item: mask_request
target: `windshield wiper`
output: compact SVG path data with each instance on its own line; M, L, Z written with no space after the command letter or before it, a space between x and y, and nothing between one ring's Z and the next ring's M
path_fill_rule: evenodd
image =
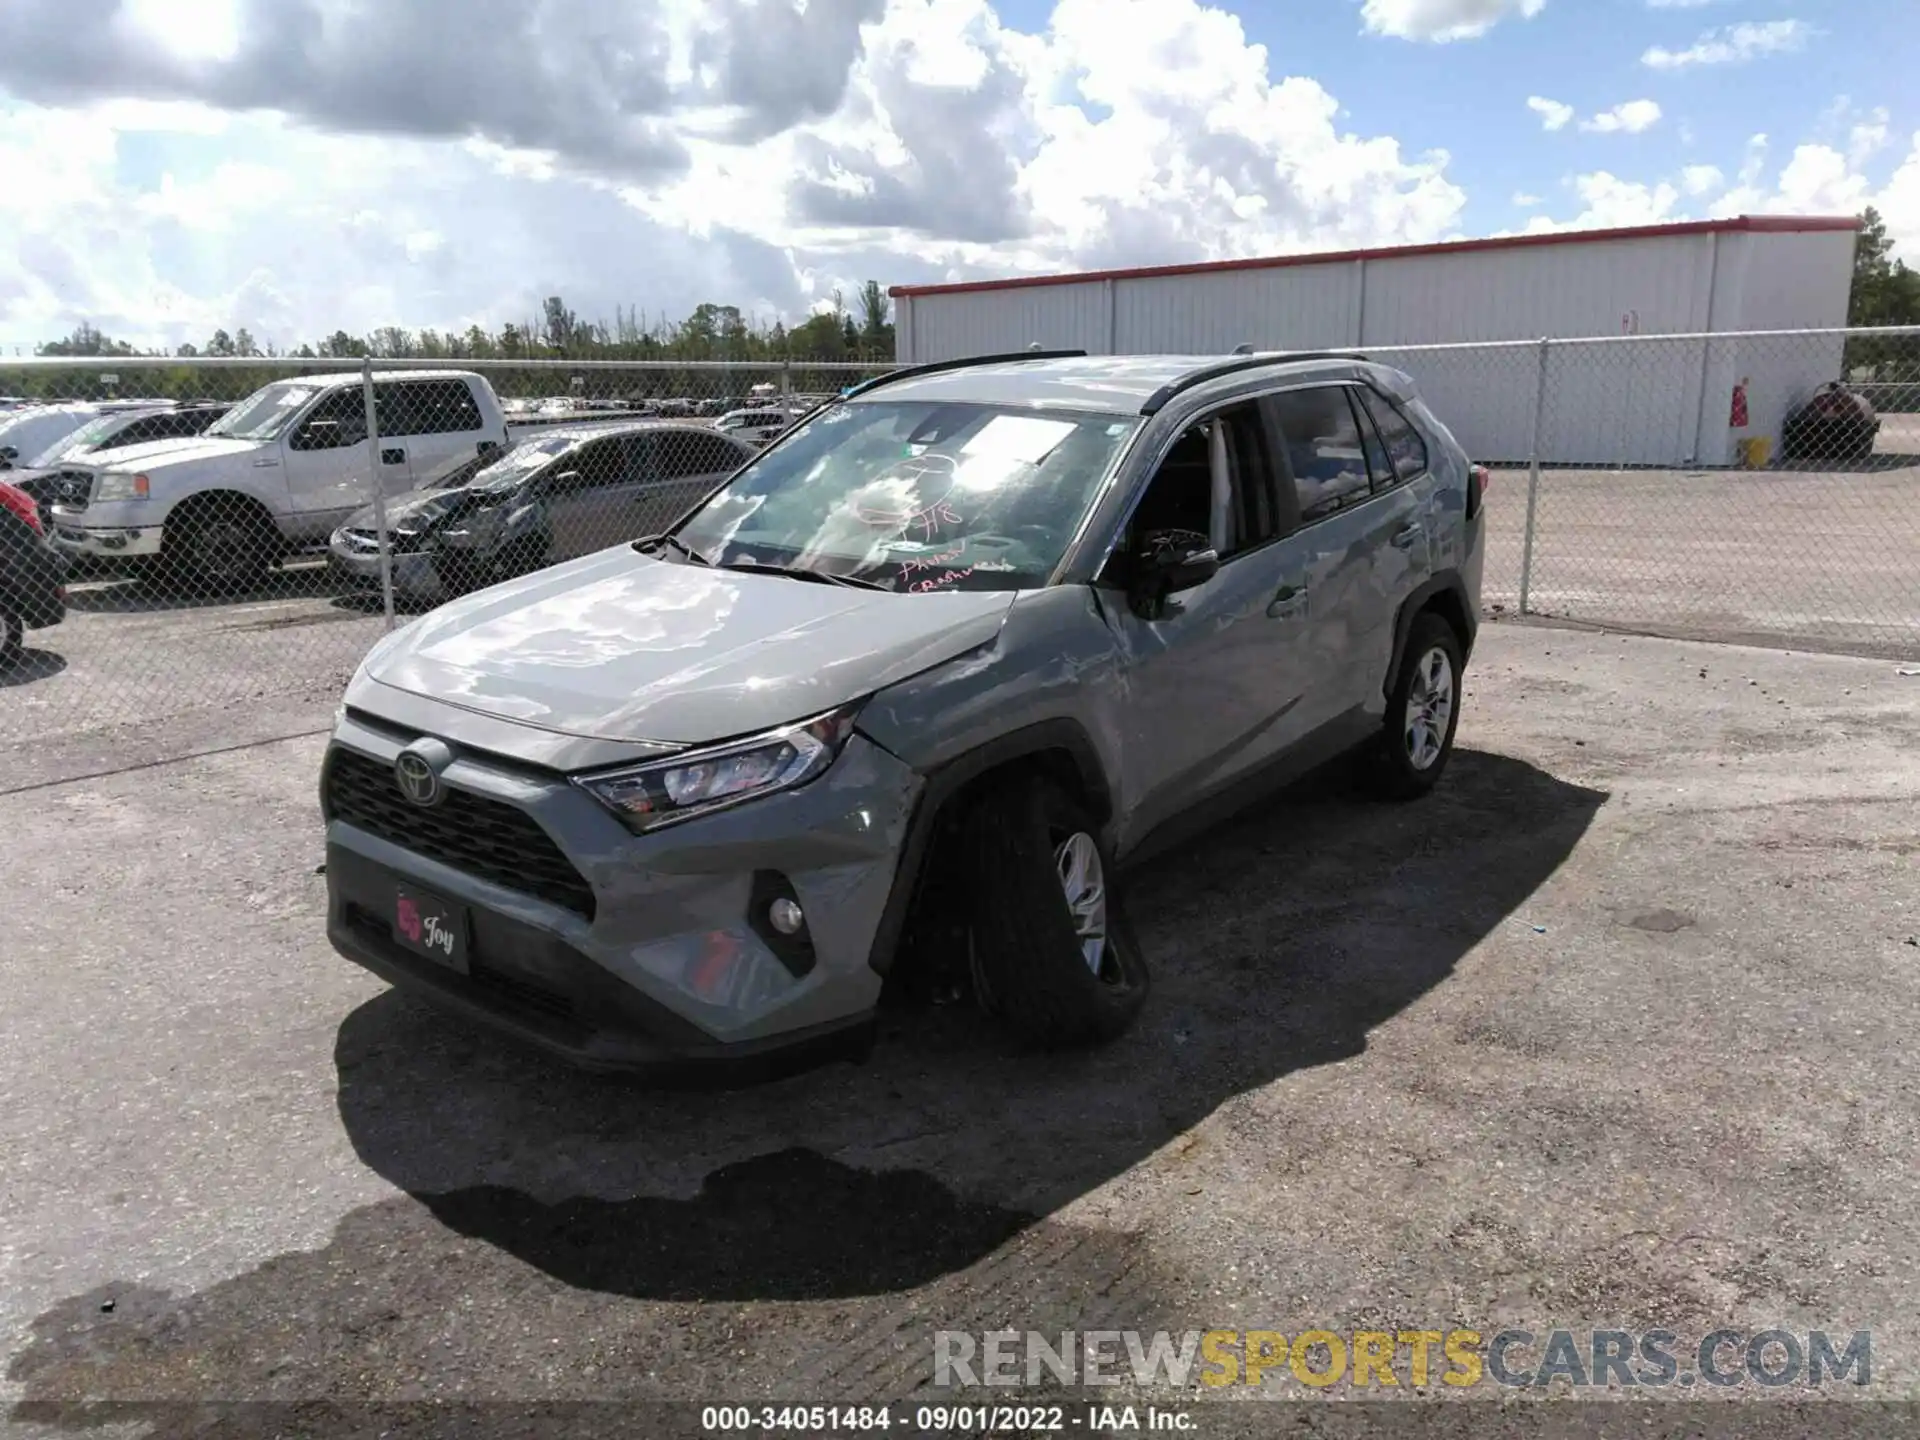
M719 568L787 576L793 578L847 587L894 593L890 586L865 578L798 567L750 560L743 560L726 563Z
M663 544L671 547L689 559L701 565L712 565L711 559L688 546L674 535L662 534L645 537L635 542L635 548L643 553L651 551Z

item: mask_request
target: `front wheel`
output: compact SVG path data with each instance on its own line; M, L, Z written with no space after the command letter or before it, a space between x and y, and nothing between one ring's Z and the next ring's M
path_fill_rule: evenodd
M1375 788L1388 798L1409 799L1426 794L1438 782L1451 754L1459 716L1463 659L1460 643L1452 627L1437 615L1424 612L1412 622L1373 755Z
M240 505L226 506L202 506L169 525L165 538L163 570L168 581L216 595L239 595L253 590L263 582L274 560L276 533L267 518Z
M1001 786L975 805L966 830L968 873L975 889L969 903L968 940L976 990L983 1005L1025 1040L1053 1049L1112 1040L1130 1026L1148 997L1149 975L1143 954L1112 889L1113 865L1088 814L1052 782L1027 780Z

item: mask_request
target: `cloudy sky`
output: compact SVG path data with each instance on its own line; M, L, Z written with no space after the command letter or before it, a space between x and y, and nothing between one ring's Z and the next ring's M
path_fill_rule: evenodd
M584 317L611 320L616 305L679 319L703 299L790 319L868 277L894 284L1772 211L1847 214L1873 202L1920 264L1920 91L1912 82L1914 0L1035 0L2 0L0 26L0 346L29 346L85 322L142 344L198 342L219 325L288 347L341 327L494 325L533 314L542 295L561 292Z

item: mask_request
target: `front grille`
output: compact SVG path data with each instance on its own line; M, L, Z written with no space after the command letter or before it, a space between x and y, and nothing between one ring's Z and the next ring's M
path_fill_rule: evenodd
M389 842L495 884L539 898L591 920L596 912L592 888L536 821L514 806L450 787L440 805L420 807L402 797L387 766L357 752L337 746L330 751L326 769L325 791L328 814Z

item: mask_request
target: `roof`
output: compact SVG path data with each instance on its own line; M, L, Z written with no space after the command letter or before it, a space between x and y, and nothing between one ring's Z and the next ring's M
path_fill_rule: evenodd
M1169 383L1229 360L1240 360L1249 370L1260 364L1352 367L1356 357L1333 358L1317 353L1304 353L1292 361L1284 351L1254 357L1211 355L1109 355L994 362L950 368L888 381L849 400L853 404L919 401L1016 405L1117 415L1138 415L1146 402Z
M890 296L911 298L921 296L1133 279L1138 279L1459 254L1508 249L1734 233L1793 233L1858 231L1859 219L1849 216L1742 216L1729 219L1499 237L1380 248L1321 252L1035 276L1018 276L1000 280L890 287Z
M632 417L550 424L517 424L509 417L510 447L539 443L556 438L573 442L605 437L616 433L664 430L688 430L712 434L712 427L696 420L673 417L655 418Z
M475 372L455 369L414 369L398 371L374 370L372 378L377 381L454 379L464 380L472 377ZM316 387L350 383L359 384L363 376L358 369L345 369L330 372L291 377L269 382Z

